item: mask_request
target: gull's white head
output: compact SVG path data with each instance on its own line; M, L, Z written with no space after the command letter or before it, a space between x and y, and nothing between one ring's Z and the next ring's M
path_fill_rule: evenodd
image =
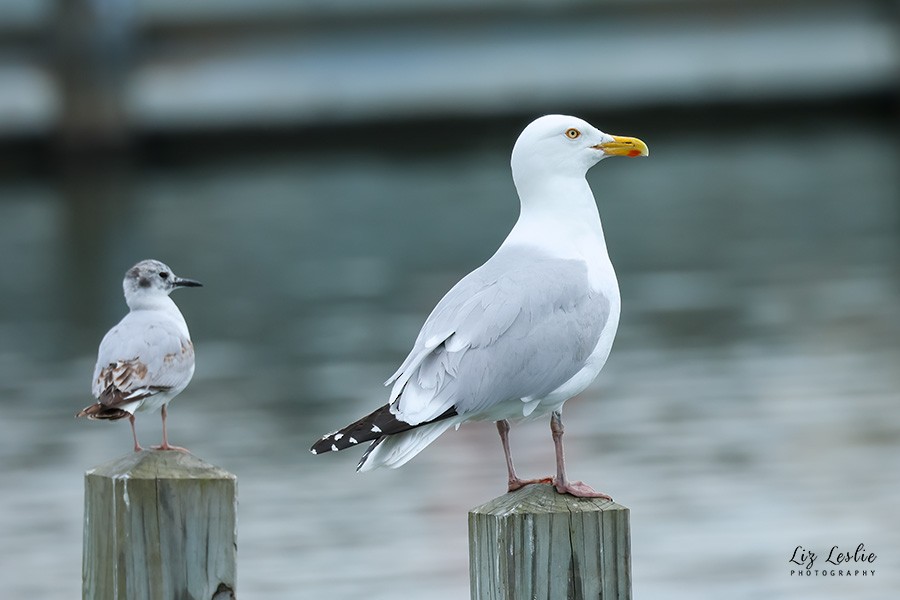
M649 151L646 144L639 139L612 135L602 132L585 121L576 117L563 115L546 115L535 120L522 131L513 148L511 162L514 180L519 184L534 177L560 176L583 177L590 168L607 156L649 156Z
M136 308L146 304L151 304L157 299L165 297L178 287L199 287L203 284L193 280L177 277L168 266L159 261L150 259L141 261L128 270L123 281L123 288L126 302L130 308Z

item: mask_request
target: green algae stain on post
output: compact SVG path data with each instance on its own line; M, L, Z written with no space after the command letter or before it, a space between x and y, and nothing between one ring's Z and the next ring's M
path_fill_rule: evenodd
M185 598L226 600L234 597L236 578L236 476L187 453L172 451L145 451L131 454L91 469L85 475L85 505L83 571L83 600L147 600Z
M469 511L470 582L472 600L631 600L630 510L620 504L600 499L583 499L557 493L550 485L531 485L498 498Z

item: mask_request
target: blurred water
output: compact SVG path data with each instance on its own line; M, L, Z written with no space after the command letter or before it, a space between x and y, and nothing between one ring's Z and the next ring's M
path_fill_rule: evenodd
M72 599L80 593L82 473L130 450L128 425L73 421L73 412L89 402L89 379L99 338L124 312L119 279L130 264L152 255L207 287L175 294L191 327L199 358L195 381L171 406L171 440L238 475L240 484L239 587L241 597L337 597L457 599L468 597L465 511L503 492L504 466L493 426L479 423L448 434L402 470L357 476L352 453L313 457L306 452L311 440L384 402L383 381L402 359L429 310L449 286L491 253L515 219L517 207L507 167L511 137L495 135L438 153L392 150L357 144L320 151L253 153L171 167L138 165L121 176L52 182L26 179L0 182L0 536L0 572L5 598ZM624 309L619 338L600 380L566 408L571 474L598 486L632 509L635 598L885 598L900 586L900 537L895 514L900 498L900 413L898 409L900 334L898 140L880 120L837 116L826 123L810 118L764 126L637 131L654 150L649 161L608 161L590 173L621 282ZM818 549L862 543L879 555L874 579L790 578L788 559L796 545ZM514 428L513 447L522 474L548 474L554 460L546 422ZM158 417L138 419L142 441L156 443Z

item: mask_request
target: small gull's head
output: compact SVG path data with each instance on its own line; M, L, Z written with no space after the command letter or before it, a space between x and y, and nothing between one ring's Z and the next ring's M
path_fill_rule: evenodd
M141 261L128 270L123 281L123 288L126 300L130 307L144 299L149 299L167 296L173 290L179 287L199 287L203 284L193 280L177 277L168 266L159 261L150 259Z
M630 157L649 156L648 146L639 139L612 135L602 132L585 121L576 117L563 115L546 115L535 120L522 131L513 148L511 163L513 175L517 182L534 176L541 177L553 175L583 177L590 168L607 156L626 156Z

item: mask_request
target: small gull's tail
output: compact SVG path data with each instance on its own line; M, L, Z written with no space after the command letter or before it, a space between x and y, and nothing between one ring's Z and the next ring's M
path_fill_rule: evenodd
M76 418L85 417L97 420L116 420L128 417L132 414L120 408L112 407L107 406L98 402L83 409L76 414Z

